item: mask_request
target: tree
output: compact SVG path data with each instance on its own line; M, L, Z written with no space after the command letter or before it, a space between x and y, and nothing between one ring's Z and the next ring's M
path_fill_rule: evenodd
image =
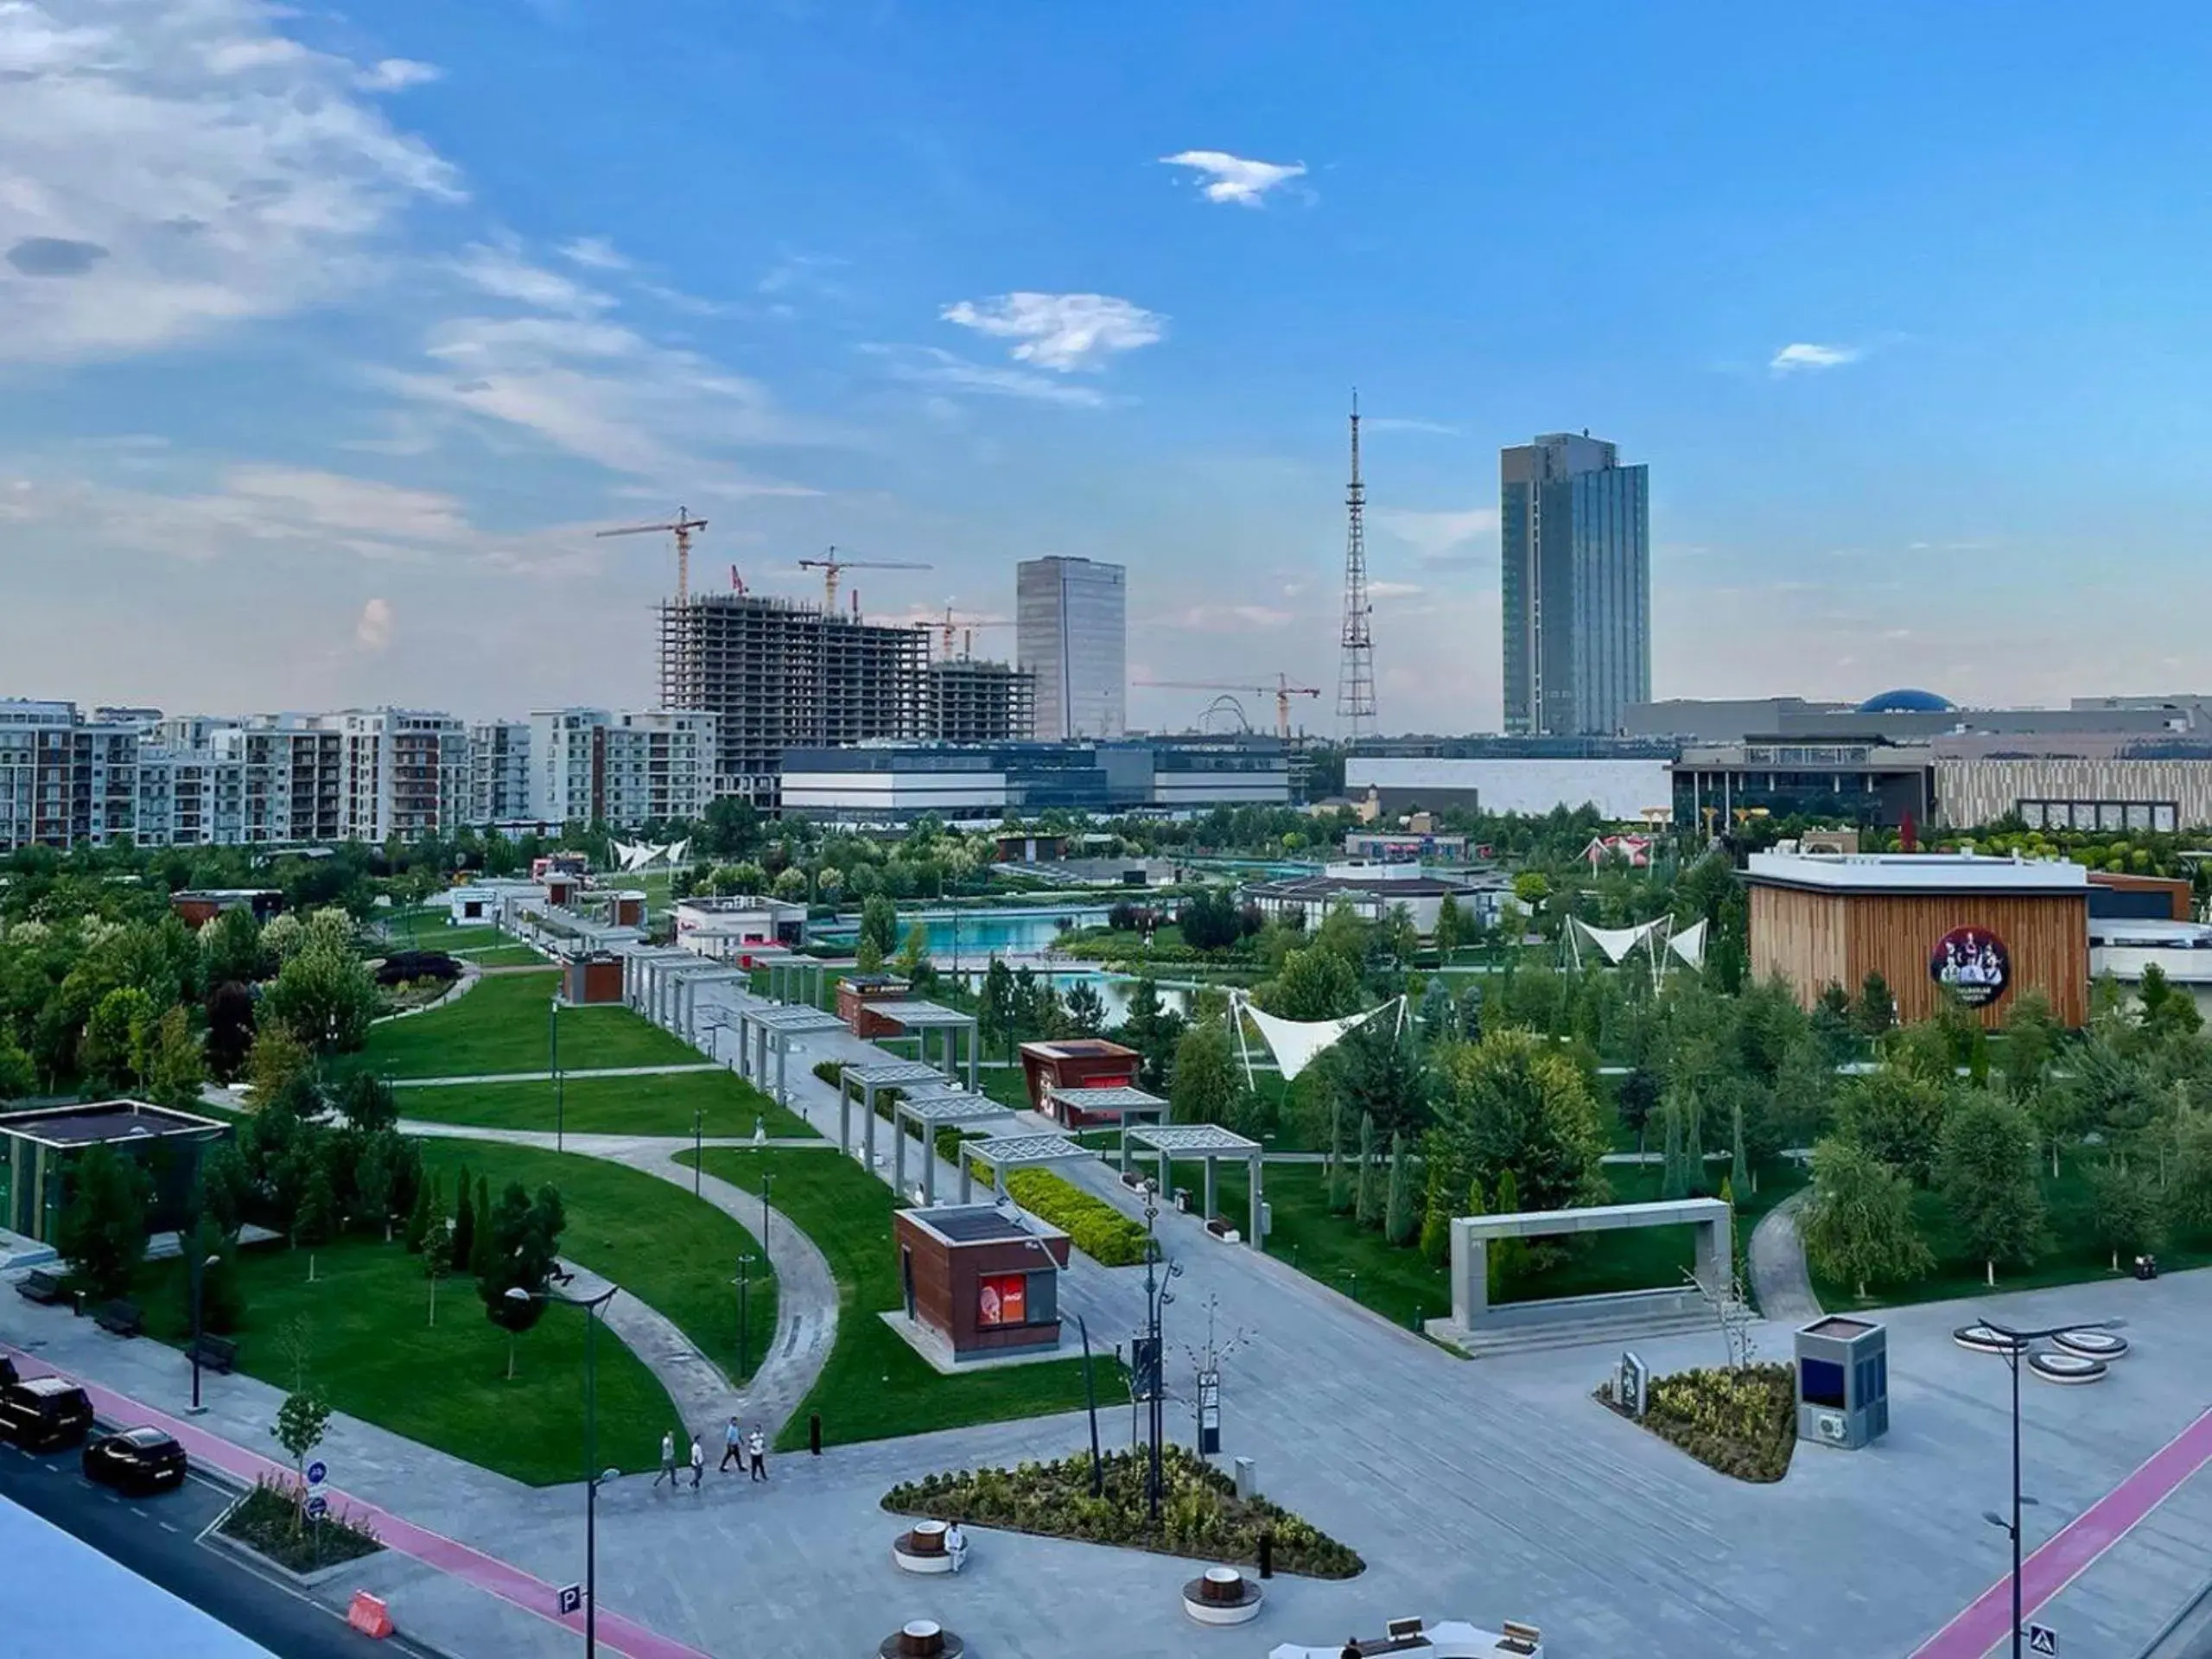
M899 938L896 910L893 899L879 892L870 895L864 901L859 927L859 938L874 943L879 961L889 956L897 947Z
M1318 944L1292 950L1286 957L1281 973L1266 988L1263 1003L1268 1011L1286 1020L1309 1021L1340 1018L1354 1011L1361 997L1361 985L1357 969L1340 953Z
M1974 1090L1949 1117L1943 1128L1937 1174L1948 1218L1974 1254L1984 1259L1988 1282L1994 1286L1996 1264L2031 1264L2041 1246L2044 1208L2037 1179L2037 1135L2028 1119L2015 1104L1986 1090Z
M857 939L855 946L855 969L860 975L871 976L879 973L884 967L884 952L873 936L863 932Z
M491 1269L491 1265L499 1248L499 1243L490 1224L493 1210L487 1177L480 1173L477 1178L474 1202L475 1235L471 1252L464 1266L472 1275L482 1279Z
M200 1169L198 1178L197 1209L221 1237L234 1237L246 1217L246 1208L252 1197L252 1185L238 1137L231 1137L217 1142L207 1150Z
M1448 893L1440 900L1433 932L1433 941L1444 961L1447 963L1461 942L1463 925L1462 912L1454 897Z
M184 1245L188 1270L178 1281L180 1326L189 1332L195 1311L194 1278L189 1265L194 1262L202 1263L197 1287L197 1308L202 1329L219 1335L234 1332L243 1321L246 1306L237 1269L234 1248L213 1218L203 1212Z
M1897 1024L1895 999L1883 976L1877 970L1870 970L1865 977L1854 1012L1856 1027L1861 1034L1869 1037L1878 1037Z
M156 1022L144 1044L144 1081L153 1103L177 1109L197 1107L206 1076L200 1045L193 1033L183 1006L173 1007Z
M286 1094L296 1081L307 1076L314 1065L310 1051L286 1027L274 1022L262 1028L253 1039L245 1065L256 1109L263 1109Z
M896 964L898 973L918 984L930 961L929 935L926 924L918 920L908 930L901 944Z
M230 982L217 985L209 994L207 1005L208 1027L205 1044L206 1064L217 1080L226 1083L234 1078L245 1065L255 1036L255 1005L251 990L243 983Z
M1362 1227L1377 1225L1382 1220L1382 1193L1376 1165L1377 1137L1376 1122L1372 1114L1363 1114L1359 1123L1359 1160L1355 1211L1356 1220Z
M1179 1123L1231 1127L1239 1116L1244 1084L1224 1025L1210 1020L1186 1029L1176 1046L1169 1095L1172 1121Z
M2192 1240L2212 1233L2212 1116L2193 1112L2176 1127L2174 1158L2167 1171L2166 1218L2178 1240Z
M1901 1173L1865 1147L1847 1139L1832 1136L1815 1146L1813 1160L1814 1188L1801 1222L1801 1231L1811 1263L1825 1275L1854 1286L1860 1300L1866 1300L1868 1285L1904 1282L1926 1274L1933 1258L1912 1217L1910 1185Z
M2063 1032L2043 992L2031 988L2018 993L2005 1014L2002 1027L2005 1040L2001 1048L2000 1070L2014 1099L2025 1103L2042 1090L2047 1071L2063 1041Z
M303 1518L306 1493L305 1468L307 1459L324 1440L332 1408L317 1389L304 1385L289 1393L282 1404L272 1433L281 1446L294 1458L296 1480L295 1529Z
M1646 1128L1652 1114L1661 1102L1664 1081L1657 1072L1638 1065L1620 1079L1617 1093L1617 1111L1624 1127L1637 1134L1638 1151L1643 1150Z
M1749 1190L1750 1183L1749 1171L1745 1153L1744 1111L1739 1102L1732 1109L1732 1147L1730 1180L1732 1192L1737 1190Z
M153 1001L145 992L130 986L111 990L100 998L86 1026L79 1050L80 1063L89 1079L103 1088L121 1090L134 1087L139 1079L143 1032L158 1016Z
M1516 1203L1532 1211L1551 1210L1602 1201L1606 1191L1599 1161L1608 1145L1602 1114L1586 1076L1572 1059L1524 1030L1503 1029L1488 1032L1479 1042L1452 1045L1440 1058L1443 1093L1437 1109L1438 1128L1465 1168L1495 1185L1508 1171L1514 1175Z
M1688 1197L1690 1185L1686 1159L1683 1101L1678 1096L1670 1095L1661 1109L1663 1130L1661 1196L1663 1200L1672 1201Z
M805 874L796 868L785 868L774 878L772 889L773 896L786 902L803 900L807 897L809 886Z
M1343 1214L1351 1207L1351 1192L1345 1165L1345 1111L1341 1096L1332 1100L1330 1121L1330 1144L1327 1159L1327 1181L1328 1207L1332 1213Z
M403 1239L406 1250L411 1254L421 1254L434 1223L443 1224L434 1211L435 1196L433 1182L426 1179L417 1183L415 1199L403 1232Z
M1379 1130L1386 1136L1424 1128L1431 1115L1432 1079L1421 1053L1385 1019L1379 1016L1352 1030L1328 1053L1338 1090L1345 1096L1352 1110L1375 1116Z
M1143 1056L1138 1080L1141 1086L1158 1093L1164 1089L1185 1022L1180 1015L1163 1007L1156 983L1149 975L1140 975L1130 987L1125 1018L1116 1033L1118 1039Z
M35 1067L29 1054L18 1046L3 1021L0 1021L0 1103L20 1098L30 1094L36 1084Z
M60 1217L57 1248L80 1287L92 1299L103 1301L127 1295L145 1250L147 1237L147 1182L136 1164L102 1143L94 1143L78 1156L72 1172L73 1188Z
M543 1289L557 1262L558 1238L564 1227L564 1211L556 1189L542 1185L533 1198L518 1182L510 1182L490 1214L489 1225L480 1230L487 1242L477 1275L479 1293L492 1322L509 1332L508 1378L514 1376L514 1337L533 1327L543 1313Z
M354 1185L361 1217L372 1226L381 1228L385 1243L391 1241L391 1205L398 1179L399 1138L393 1131L386 1130L368 1135L354 1166Z
M476 1224L472 1189L467 1168L464 1166L460 1173L456 1209L451 1229L450 1261L454 1268L466 1269L474 1254Z
M978 999L978 1035L987 1046L1003 1043L1009 1060L1012 1057L1017 1016L1014 976L1002 959L994 955L984 975ZM1136 992L1132 992L1131 1017L1136 1013ZM1149 982L1140 979L1136 991L1141 992ZM1153 1007L1157 1009L1156 987L1153 991Z
M1424 987L1418 1010L1421 1029L1425 1038L1432 1043L1448 1039L1453 1034L1456 1010L1449 990L1440 974L1429 976Z
M1405 1135L1402 1130L1393 1137L1389 1161L1388 1189L1382 1228L1386 1240L1393 1245L1402 1247L1413 1242L1418 1224L1413 1204L1410 1168L1407 1156Z
M273 953L264 945L261 926L249 906L238 906L224 910L201 928L198 938L202 982L213 987L230 982L251 984L266 976L273 967Z
M1079 1035L1096 1036L1103 1027L1107 1020L1104 1002L1095 985L1088 980L1080 980L1070 987L1065 1000L1065 1010L1068 1021Z
M288 960L264 993L263 1008L271 1020L289 1028L304 1046L321 1053L354 1052L362 1046L378 1006L378 991L364 964L351 952L318 938ZM318 912L317 922L328 912Z
M359 1072L349 1078L340 1092L336 1103L339 1111L353 1129L366 1135L392 1129L399 1121L396 1093L385 1082L369 1072Z
M1931 1184L1949 1100L1949 1090L1942 1084L1909 1077L1887 1069L1866 1077L1844 1092L1839 1123L1843 1135L1904 1175L1914 1185L1924 1187Z
M1455 1217L1452 1196L1456 1186L1455 1174L1445 1158L1432 1154L1426 1158L1426 1188L1418 1243L1423 1258L1433 1267L1442 1268L1448 1262L1450 1246L1450 1224ZM1479 1180L1475 1182L1475 1191L1479 1191Z
M435 1327L436 1290L438 1282L454 1269L454 1234L451 1227L442 1217L435 1218L424 1236L422 1252L424 1274L429 1284L428 1326Z
M338 1235L340 1216L330 1158L323 1146L315 1144L303 1147L304 1175L300 1184L299 1200L290 1230L291 1244L314 1246L328 1243Z
M1501 1300L1505 1289L1526 1272L1529 1261L1529 1248L1525 1239L1516 1236L1492 1240L1488 1246L1486 1272L1490 1300ZM1497 1182L1494 1213L1503 1215L1519 1214L1525 1209L1513 1168L1503 1169ZM1479 1192L1479 1180L1472 1192Z
M2156 1194L2148 1182L2121 1162L2108 1159L2088 1168L2087 1179L2094 1205L2088 1219L2096 1243L2110 1251L2113 1271L2120 1271L2123 1255L2131 1257L2157 1249L2164 1232Z
M1185 943L1196 950L1211 951L1229 949L1240 942L1243 937L1242 923L1233 893L1226 887L1211 887L1200 893L1181 910L1178 921Z

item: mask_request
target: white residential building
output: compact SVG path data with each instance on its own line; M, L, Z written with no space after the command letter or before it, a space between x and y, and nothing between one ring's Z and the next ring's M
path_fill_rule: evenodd
M471 772L470 819L477 826L509 823L535 817L531 763L532 728L529 721L495 721L475 722L468 728Z
M532 713L530 724L531 815L551 823L596 823L615 830L632 829L648 823L701 817L711 800L717 745L717 720L711 712L662 710L627 711L572 708Z

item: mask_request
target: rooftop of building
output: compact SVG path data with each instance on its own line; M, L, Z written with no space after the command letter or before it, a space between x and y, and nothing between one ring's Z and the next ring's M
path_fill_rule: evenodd
M218 1120L137 1101L117 1100L0 1114L0 1133L66 1148L219 1132L227 1127Z
M989 1205L913 1207L900 1212L917 1226L952 1244L965 1245L1030 1241L1059 1236L1058 1230L1012 1208Z
M1745 874L1754 884L1838 892L1910 893L1971 892L2085 895L2089 886L2085 868L2068 861L2006 859L1966 854L1852 854L1769 852L1751 855Z

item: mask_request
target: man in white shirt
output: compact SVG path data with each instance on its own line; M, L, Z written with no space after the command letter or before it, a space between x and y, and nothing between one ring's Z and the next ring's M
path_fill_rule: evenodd
M660 1450L660 1469L652 1484L656 1490L665 1478L672 1490L676 1483L676 1443L674 1431L671 1430L664 1434Z

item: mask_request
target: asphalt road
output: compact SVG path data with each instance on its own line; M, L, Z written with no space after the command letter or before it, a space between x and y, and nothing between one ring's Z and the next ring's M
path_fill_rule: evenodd
M177 1491L150 1497L124 1497L84 1478L76 1450L35 1456L0 1442L0 1499L11 1500L284 1659L433 1659L428 1649L397 1637L377 1642L353 1630L334 1611L276 1579L264 1577L226 1552L196 1541L227 1505L228 1492L195 1477Z

